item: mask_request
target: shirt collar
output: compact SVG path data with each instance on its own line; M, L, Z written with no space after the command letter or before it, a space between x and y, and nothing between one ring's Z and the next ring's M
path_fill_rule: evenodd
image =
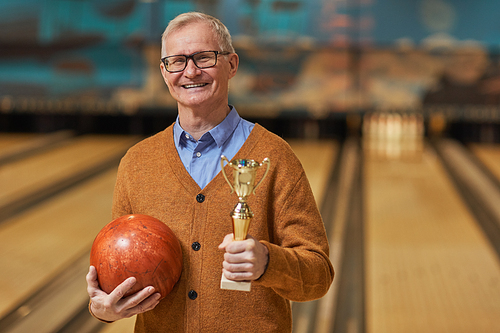
M180 147L180 139L182 135L185 135L185 133L179 123L179 117L177 116L176 122L175 122L173 131L174 135L174 139L175 145L176 147Z
M222 122L208 132L214 139L218 147L220 148L228 138L229 138L236 128L241 119L235 108L231 105L229 105L231 109L230 113L226 117ZM182 135L188 134L192 136L181 128L178 115L176 121L174 125L174 140L177 147L179 146L180 139Z
M241 119L234 107L230 105L231 111L222 122L211 130L209 132L214 139L219 149L232 134L236 128Z

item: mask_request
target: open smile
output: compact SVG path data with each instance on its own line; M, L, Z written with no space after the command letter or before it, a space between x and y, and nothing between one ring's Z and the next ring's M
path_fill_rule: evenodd
M203 87L207 85L209 83L200 83L196 84L190 84L182 85L182 87L186 89L190 89L194 88Z

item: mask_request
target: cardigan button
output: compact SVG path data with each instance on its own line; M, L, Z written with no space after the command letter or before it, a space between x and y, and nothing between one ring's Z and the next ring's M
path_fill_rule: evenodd
M202 194L198 194L196 197L197 202L202 203L204 202L205 198L206 197Z
M193 242L192 245L192 249L195 251L199 251L201 248L201 244L198 242Z
M188 296L191 300L195 300L197 297L198 296L196 291L195 290L191 290L188 292Z

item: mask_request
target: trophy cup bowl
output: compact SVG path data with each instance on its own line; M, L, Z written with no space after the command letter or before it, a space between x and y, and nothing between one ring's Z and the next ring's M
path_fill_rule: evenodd
M251 194L255 194L256 189L262 182L267 175L271 163L267 157L260 163L250 159L236 159L230 162L223 154L221 157L221 170L223 175L231 189L231 193L236 192L238 198L238 202L231 213L233 221L233 230L234 240L246 240L248 231L253 214L246 201ZM250 291L250 282L241 282L231 281L226 279L223 274L221 282L221 289L241 290ZM257 169L267 164L266 171L258 183L255 185ZM232 183L229 179L224 170L224 160L233 170Z

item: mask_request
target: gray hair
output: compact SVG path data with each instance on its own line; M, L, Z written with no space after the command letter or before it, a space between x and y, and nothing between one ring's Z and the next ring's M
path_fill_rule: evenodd
M166 56L166 52L165 47L166 41L170 34L177 31L191 23L200 22L205 22L211 27L217 39L221 51L227 51L233 53L235 52L232 42L231 36L226 26L218 19L210 15L198 12L190 12L181 14L171 20L162 35L162 44L161 55L162 57Z

